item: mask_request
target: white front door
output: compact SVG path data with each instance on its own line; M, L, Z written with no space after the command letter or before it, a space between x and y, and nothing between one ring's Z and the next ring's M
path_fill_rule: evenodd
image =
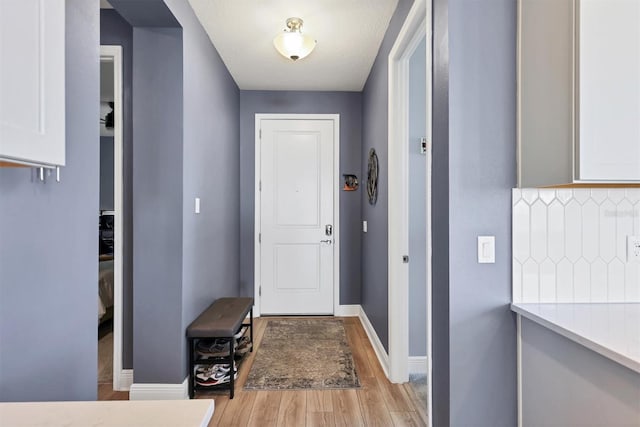
M260 119L260 126L260 221L259 228L260 238L259 251L261 271L255 273L260 275L260 310L262 314L333 314L334 288L334 193L333 188L334 164L334 120L296 120Z

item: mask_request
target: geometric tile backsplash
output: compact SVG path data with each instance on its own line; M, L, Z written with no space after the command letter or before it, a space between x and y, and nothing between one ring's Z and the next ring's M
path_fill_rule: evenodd
M627 261L627 235L640 235L640 188L592 189L526 189L512 190L513 264L513 302L640 302L640 263Z

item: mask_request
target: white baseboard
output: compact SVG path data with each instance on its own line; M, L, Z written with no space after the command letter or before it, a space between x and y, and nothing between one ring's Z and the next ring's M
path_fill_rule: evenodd
M428 369L427 368L427 356L410 356L408 363L408 370L409 374L427 374Z
M133 369L124 369L120 371L118 378L118 382L116 388L117 391L129 391L131 386L133 383Z
M182 384L157 384L135 383L130 386L129 400L179 400L188 399L188 378L185 378Z
M336 316L343 317L358 317L360 313L361 309L360 305L354 304L356 305L339 305L334 315Z
M368 318L363 308L360 305L359 317L370 341L378 359L385 374L388 379L389 375L389 362L388 355L383 346L378 336Z

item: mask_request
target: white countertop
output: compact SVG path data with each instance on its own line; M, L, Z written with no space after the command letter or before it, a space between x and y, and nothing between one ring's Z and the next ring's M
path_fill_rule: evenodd
M538 303L513 303L510 307L514 312L588 348L633 370L640 373L640 303L550 303L546 304Z
M100 427L154 427L158 426L193 427L206 427L211 419L214 409L214 400L196 400L142 401L45 402L0 403L0 425L16 427L41 427L56 426L79 427L91 426Z

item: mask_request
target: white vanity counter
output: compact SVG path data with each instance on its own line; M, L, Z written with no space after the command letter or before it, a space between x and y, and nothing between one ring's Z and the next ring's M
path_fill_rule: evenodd
M640 374L640 303L518 303L510 305L513 311L530 320L590 349Z

